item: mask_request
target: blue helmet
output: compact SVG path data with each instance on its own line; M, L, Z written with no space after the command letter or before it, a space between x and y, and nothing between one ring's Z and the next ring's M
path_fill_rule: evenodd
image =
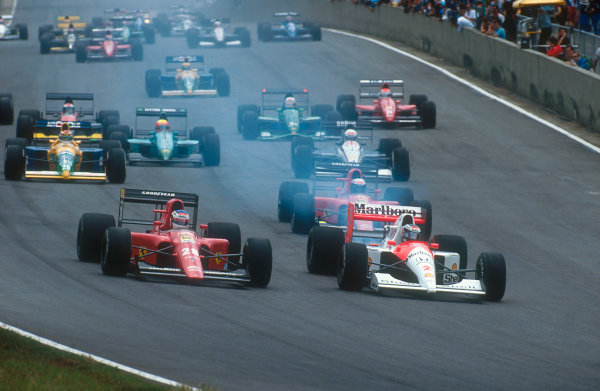
M175 210L172 214L172 224L174 228L188 228L190 219L188 212L184 210Z

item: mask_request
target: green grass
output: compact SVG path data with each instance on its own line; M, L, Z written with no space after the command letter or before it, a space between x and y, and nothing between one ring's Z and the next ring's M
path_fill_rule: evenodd
M91 359L78 356L52 348L25 337L4 329L0 328L0 390L33 390L37 391L54 390L66 391L95 390L120 390L124 391L145 390L153 391L176 390L187 390L187 387L172 387L158 384L142 378L96 362ZM202 390L215 390L212 386Z

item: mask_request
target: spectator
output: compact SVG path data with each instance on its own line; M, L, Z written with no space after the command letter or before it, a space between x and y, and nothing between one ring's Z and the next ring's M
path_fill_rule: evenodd
M584 68L582 69L590 70L590 67L587 59L583 57L581 57L577 51L573 51L572 61L579 67Z
M512 42L516 42L517 38L517 18L515 9L513 7L513 0L505 0L503 9L503 13L505 17L504 21L503 26L506 32L506 39Z
M553 57L557 57L563 53L563 49L562 48L558 42L557 38L553 36L552 36L548 38L549 47L546 53L549 56Z
M557 39L558 45L568 45L570 44L570 40L567 36L567 32L566 28L560 28L558 32Z
M592 65L592 70L597 73L600 73L600 66L598 66L598 62L600 61L600 47L598 48L597 48L593 56Z
M492 21L495 19L499 19L500 24L502 25L504 22L504 16L503 14L499 12L499 9L497 5L492 5L491 9L490 7L490 12L488 15L489 19Z
M538 12L538 25L541 31L539 36L538 43L538 49L541 51L545 51L544 47L550 36L552 32L552 28L551 24L550 15L554 12L554 7L550 6L540 6Z
M465 7L466 7L463 16L467 19L475 26L477 25L477 21L478 17L476 10L472 8L471 2L467 0Z
M500 25L500 18L496 18L491 21L490 26L486 33L488 35L504 39L506 39L506 35L505 31Z
M465 16L466 12L466 8L465 8L461 7L459 7L459 16L457 20L457 27L459 32L461 32L463 28L475 28L476 24L468 18Z
M477 14L477 27L481 27L482 18L486 16L486 10L482 0L477 0L475 10Z
M570 63L572 59L573 55L573 49L571 45L567 45L563 48L563 52L557 56L557 58L563 61Z
M590 5L590 0L579 0L579 23L580 29L586 32L590 30L590 14L592 9Z
M590 19L592 30L594 34L598 34L599 32L599 23L598 25L600 14L600 0L590 0Z
M481 19L480 32L483 34L487 34L488 29L489 31L490 25L489 19L487 16L483 16Z

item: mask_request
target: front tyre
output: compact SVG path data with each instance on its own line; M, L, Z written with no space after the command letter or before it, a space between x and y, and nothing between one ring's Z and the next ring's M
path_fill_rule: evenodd
M506 266L504 256L500 253L481 253L478 258L476 264L476 279L479 279L483 283L485 290L485 300L499 302L504 296L506 284Z
M270 281L272 269L272 250L270 242L268 239L256 238L248 238L244 246L243 253L243 261L246 266L247 273L250 279L250 285L257 287L266 287Z

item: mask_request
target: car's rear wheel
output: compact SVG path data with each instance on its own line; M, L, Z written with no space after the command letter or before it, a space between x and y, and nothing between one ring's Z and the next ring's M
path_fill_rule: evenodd
M34 118L30 115L26 114L20 114L17 120L16 135L19 138L23 138L28 140L31 145L32 140L33 142L33 138L35 127L35 122Z
M293 209L293 204L294 196L299 193L309 193L309 189L307 184L302 182L287 181L282 183L279 188L278 199L278 220L281 222L290 222L292 217Z
M94 213L84 213L79 220L77 236L77 243L76 250L79 261L88 262L99 262L101 255L101 247L104 234L107 228L116 226L113 215Z
M300 145L296 148L292 159L293 165L293 170L296 178L309 178L312 173L313 169L313 148L308 145Z
M207 225L206 237L211 238L218 238L225 239L229 241L228 251L227 252L231 254L236 253L236 254L241 252L241 232L238 224L223 222L209 222ZM228 264L228 270L237 270L239 266L240 256L234 256L229 258L229 262L234 262L237 265Z
M421 240L427 241L430 238L432 231L433 215L431 202L427 200L412 200L408 205L412 206L419 207L424 211L425 219L425 224L419 224L421 231Z
M146 92L149 97L153 98L160 97L162 94L161 75L161 71L157 69L151 69L146 71L145 78L145 82Z
M40 38L40 53L43 54L49 54L51 50L51 43L53 39L54 35L51 33L44 33Z
M203 139L203 158L205 166L218 166L220 163L220 137L216 134L212 133L210 134L206 134Z
M404 148L397 148L392 151L392 175L394 180L399 181L408 181L411 173L410 168L410 156L408 150Z
M272 250L270 242L268 239L258 238L248 238L244 246L243 253L243 263L245 264L247 272L250 278L250 285L257 287L266 287L270 281L272 270Z
M337 262L345 240L344 231L338 228L315 226L309 232L307 244L306 263L308 271L315 274L330 274L332 275L336 273Z
M237 127L238 133L242 133L243 127L243 114L247 111L253 111L258 113L259 109L257 105L249 104L242 104L237 106Z
M138 41L134 41L131 45L131 49L132 57L134 61L142 61L143 59L143 48L142 43Z
M423 103L428 100L427 96L425 95L420 94L416 94L414 95L410 95L409 98L409 105L414 105L416 106L418 110L420 110Z
M129 229L120 227L111 227L105 230L101 248L101 267L103 274L114 276L122 276L126 275L129 269L131 254L131 234Z
M14 119L14 108L12 94L0 94L0 124L4 125L8 125L13 123Z
M293 210L290 224L293 233L302 234L307 234L314 225L315 217L315 203L313 194L303 193L294 194L293 203Z
M252 111L247 111L243 113L243 128L242 130L244 140L256 140L259 135L259 125L258 112Z
M406 206L410 204L414 199L414 195L413 191L409 188L395 187L388 187L384 193L384 201L396 201L401 205Z

